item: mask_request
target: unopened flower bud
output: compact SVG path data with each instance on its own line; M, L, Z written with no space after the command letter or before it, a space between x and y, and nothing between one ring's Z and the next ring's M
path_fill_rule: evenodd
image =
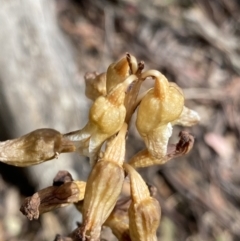
M73 143L67 139L63 137L61 133L53 129L38 129L17 139L9 140L4 142L0 142L0 161L10 165L19 166L29 166L38 164L42 162L50 160L54 158L57 158L60 153L69 152L74 152L76 149Z
M119 60L118 62L114 63L113 63L108 67L106 75L107 81L106 80L107 93L108 93L116 86L120 83L122 83L129 75L129 70L130 70L128 61L125 55L124 57Z
M94 101L100 96L105 96L106 94L106 73L99 74L95 73L87 73L85 76L85 86L86 84L85 93L86 97Z
M146 184L142 178L135 170L135 169L128 164L124 162L124 168L128 174L130 179L132 202L129 208L129 226L130 236L132 241L157 241L156 232L160 222L161 209L158 201L154 198L150 196L149 190Z

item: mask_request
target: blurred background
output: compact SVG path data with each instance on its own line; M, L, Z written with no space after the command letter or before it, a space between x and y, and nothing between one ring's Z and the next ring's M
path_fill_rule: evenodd
M105 72L108 65L121 57L128 52L145 62L145 68L157 69L166 75L170 81L176 82L184 91L186 99L186 106L197 111L201 117L201 123L191 128L183 128L175 127L172 142L176 142L179 130L187 130L195 136L195 144L191 154L171 161L165 165L142 169L141 173L146 180L158 189L157 197L162 207L162 218L158 233L159 241L240 241L240 154L239 150L240 118L240 2L236 0L125 0L88 0L0 0L0 141L18 137L36 129L46 127L53 128L63 133L82 128L87 121L88 110L91 103L84 95L84 73L94 71ZM22 200L36 191L52 184L52 179L59 170L67 170L77 179L86 180L89 172L89 165L87 159L76 154L63 154L59 159L29 168L16 168L0 163L0 241L52 241L57 233L65 235L75 228L82 216L72 207L66 208L42 215L39 220L29 222L19 211ZM128 156L131 156L145 146L133 127L128 140ZM113 240L111 235L106 240Z

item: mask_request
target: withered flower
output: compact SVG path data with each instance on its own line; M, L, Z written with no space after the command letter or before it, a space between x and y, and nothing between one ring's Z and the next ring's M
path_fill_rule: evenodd
M21 212L30 220L34 219L38 219L40 214L51 211L51 210L69 205L70 204L80 202L78 201L83 200L84 196L86 183L82 181L70 181L72 182L67 182L59 186L51 186L41 190L37 192L32 196L25 199L20 209Z
M128 174L130 179L132 202L129 208L129 226L130 236L132 241L157 241L156 232L160 222L161 211L159 203L156 199L150 196L150 193L146 184L140 175L136 171L133 167L126 163L123 164L124 168Z
M100 236L101 228L103 224L107 219L112 211L117 201L118 197L121 192L123 184L124 178L124 171L122 165L124 161L125 155L125 137L128 125L124 124L117 136L108 142L106 149L103 155L103 158L96 163L91 172L87 181L86 190L82 212L83 216L83 225L81 229L81 235L83 240L98 240Z
M68 171L64 170L60 170L56 175L53 180L53 186L59 186L67 182L69 182L74 181L71 174Z
M74 152L76 149L72 142L64 137L61 133L53 129L38 129L23 136L19 138L2 142L0 142L0 161L10 165L19 166L24 167L38 164L42 162L50 160L59 156L59 154L66 152Z

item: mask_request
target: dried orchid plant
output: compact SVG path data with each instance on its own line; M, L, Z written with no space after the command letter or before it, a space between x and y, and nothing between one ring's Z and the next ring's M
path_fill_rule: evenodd
M62 153L76 151L89 158L92 169L86 183L82 181L74 181L68 172L61 170L54 179L53 185L37 192L33 196L26 198L20 209L30 220L38 218L41 214L57 208L72 204L82 213L82 222L70 236L64 238L58 235L55 240L88 240L95 241L100 240L102 226L109 227L118 240L147 241L157 240L156 232L160 222L161 209L153 191L145 182L135 169L165 163L171 159L188 153L192 148L194 141L194 137L182 130L179 135L180 141L176 144L169 144L169 139L172 134L172 129L174 125L192 126L198 123L200 118L196 112L184 106L184 98L181 88L174 83L170 82L158 70L151 70L143 71L145 65L142 61L138 63L135 57L128 53L123 58L109 66L105 74L90 73L85 75L86 88L85 95L94 102L89 111L89 121L82 129L65 134L52 129L39 129L17 139L0 142L0 160L6 164L24 167L33 165L56 158ZM133 112L137 112L136 127L147 148L134 155L130 160L125 161L126 139ZM154 87L139 95L141 85L147 78L154 80ZM128 186L128 192L124 191L124 186Z

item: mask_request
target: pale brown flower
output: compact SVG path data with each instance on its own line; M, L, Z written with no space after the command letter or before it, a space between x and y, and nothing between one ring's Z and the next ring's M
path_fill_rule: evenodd
M92 165L96 162L98 153L104 141L119 131L123 124L125 119L126 113L126 109L124 105L125 92L130 84L138 78L132 74L123 82L119 84L115 87L111 91L107 96L102 96L96 99L91 108L89 112L89 120L87 124L83 129L65 134L64 137L65 137L74 142L75 145L80 154L90 157L90 162Z
M168 140L172 134L172 126L171 122L179 118L182 112L184 105L184 98L181 89L175 84L169 83L167 79L159 72L155 70L150 70L143 73L141 77L146 78L152 75L155 79L155 84L154 88L148 91L141 101L137 114L136 126L140 135L143 139L145 143L150 154L155 158L159 159L166 155L167 149Z
M118 135L109 142L103 155L103 158L96 163L91 172L87 181L86 191L82 210L83 218L83 226L80 234L82 239L97 240L99 239L102 225L106 221L113 209L117 201L118 197L121 192L123 184L124 178L124 171L122 167L123 162L125 157L125 137L128 125L124 124Z

